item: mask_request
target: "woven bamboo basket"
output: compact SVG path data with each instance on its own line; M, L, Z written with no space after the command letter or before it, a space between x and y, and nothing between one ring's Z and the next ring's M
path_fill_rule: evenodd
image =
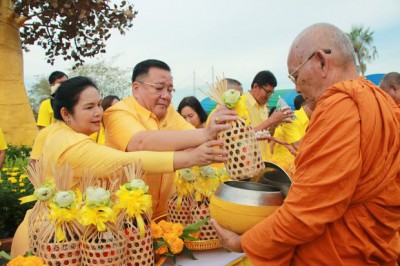
M88 226L83 236L81 241L82 265L86 266L98 264L109 266L121 266L126 265L126 259L127 249L126 251L127 244L127 240L124 234L112 223L107 223L107 229L100 233L94 225Z
M145 225L145 232L144 237L140 237L140 232L135 218L130 218L126 216L125 217L122 222L124 233L127 239L126 264L128 266L132 266L155 265L155 259L153 255L153 243L152 238L150 216L146 214L143 218Z
M167 219L168 222L179 223L185 226L191 223L191 219L190 215L192 203L193 205L195 201L193 195L188 195L190 196L183 197L180 208L177 207L178 199L179 198L177 193L175 193L169 198L168 202Z
M219 240L216 232L214 228L207 222L206 224L199 228L199 240L195 241L185 241L186 246L191 250L204 250L213 249L221 247L221 244ZM204 196L202 201L192 205L191 210L191 224L207 218L210 216L209 209L209 199Z
M241 180L253 177L265 168L255 135L251 125L247 125L241 120L237 120L232 123L231 128L219 133L218 137L224 141L224 149L228 151L228 159L225 165L229 177L234 180Z
M38 247L38 256L41 257L45 264L49 266L68 265L81 265L81 259L80 248L79 246L81 233L79 225L75 222L65 222L61 224L61 226L63 232L66 237L66 239L60 242L56 242L56 225L50 224L44 229L40 235Z
M37 201L33 207L31 215L29 216L28 225L28 230L29 244L30 252L34 255L38 253L39 241L40 234L41 234L44 229L48 227L49 223L47 216L49 215L49 211L48 208L44 202L38 201Z

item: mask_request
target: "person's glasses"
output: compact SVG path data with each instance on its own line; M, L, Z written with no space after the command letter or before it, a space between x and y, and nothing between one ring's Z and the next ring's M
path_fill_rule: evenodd
M288 78L295 84L296 84L298 75L294 76L301 68L302 67L311 59L315 56L316 52L317 51L315 51L301 64L293 71L288 75ZM331 50L329 49L325 49L322 51L327 54L331 54Z
M265 92L267 96L268 97L272 96L274 93L274 91L272 91L268 90L263 87L261 87Z
M167 92L167 93L171 94L176 91L175 90L172 86L169 86L163 83L152 83L136 81L139 83L151 86L152 87L156 90L157 93L161 95Z

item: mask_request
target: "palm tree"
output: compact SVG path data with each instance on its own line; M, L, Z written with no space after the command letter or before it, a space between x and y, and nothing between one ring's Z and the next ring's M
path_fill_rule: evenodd
M352 26L351 32L347 34L352 42L355 52L359 65L359 69L364 77L366 70L366 62L370 62L378 56L377 48L373 44L373 36L374 32L370 31L370 27L365 29L362 25L358 26Z

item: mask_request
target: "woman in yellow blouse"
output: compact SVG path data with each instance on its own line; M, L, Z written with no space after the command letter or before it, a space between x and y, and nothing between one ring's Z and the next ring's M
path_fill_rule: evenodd
M99 130L103 113L100 94L94 83L90 79L83 77L74 77L61 84L55 96L53 108L56 122L48 127L45 132L46 136L42 139L41 143L35 143L36 154L42 154L47 161L49 165L60 165L67 164L72 168L75 180L79 179L87 169L91 169L96 177L108 176L112 173L116 164L121 165L132 162L141 162L143 171L149 173L164 173L196 165L201 166L214 162L226 162L226 154L224 150L212 147L222 145L222 141L214 140L209 141L191 150L172 152L151 152L147 151L129 152L122 152L106 146L96 144L88 135ZM28 214L16 232L12 249L12 256L23 254L29 250L27 226Z

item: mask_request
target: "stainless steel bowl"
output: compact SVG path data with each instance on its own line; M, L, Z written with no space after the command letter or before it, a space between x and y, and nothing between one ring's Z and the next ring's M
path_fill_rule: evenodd
M264 162L265 164L265 168L261 173L256 176L255 176L250 180L253 182L265 184L279 188L283 195L286 197L291 184L291 180L288 174L278 165L274 163L270 162Z
M260 183L256 183L244 181L227 181L222 183L214 194L221 199L226 201L243 205L256 206L278 206L282 205L284 199L282 194L278 188Z

